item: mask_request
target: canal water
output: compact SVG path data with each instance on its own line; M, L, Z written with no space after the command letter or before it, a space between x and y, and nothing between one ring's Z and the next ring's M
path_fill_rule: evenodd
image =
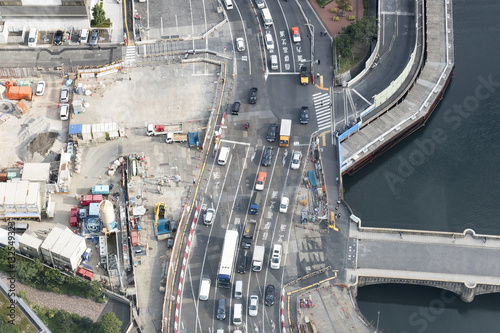
M454 75L444 97L425 127L415 133L352 177L344 176L345 197L355 214L360 217L364 226L434 230L460 232L467 228L483 233L500 235L500 25L496 22L500 16L500 0L453 0L455 67ZM500 294L477 296L471 304L464 303L454 294L433 288L401 285L379 285L360 288L358 302L363 314L376 325L379 317L379 329L385 332L410 333L452 332L456 333L483 332L500 332Z

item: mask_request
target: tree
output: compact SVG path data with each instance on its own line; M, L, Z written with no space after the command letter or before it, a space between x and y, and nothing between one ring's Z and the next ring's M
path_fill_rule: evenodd
M337 6L339 9L339 15L341 16L345 15L345 11L347 11L348 7L351 7L351 0L336 0Z
M361 19L353 23L347 27L343 28L343 32L350 36L355 42L366 45L371 43L377 36L377 21L375 17L370 16L366 16Z
M122 322L119 320L113 312L106 312L101 318L99 322L95 323L95 328L93 332L96 333L120 333L121 329Z
M341 57L346 58L350 57L352 53L352 47L354 43L353 41L349 35L342 35L334 39L335 43L336 49L341 56Z
M92 9L93 21L93 25L98 26L102 25L106 20L106 15L104 10L100 4L98 2Z

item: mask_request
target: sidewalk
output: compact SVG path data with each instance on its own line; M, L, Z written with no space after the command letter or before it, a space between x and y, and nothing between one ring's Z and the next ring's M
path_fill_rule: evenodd
M103 8L106 14L106 18L109 18L112 23L111 34L111 38L110 43L119 43L123 42L124 27L123 12L123 2L118 3L116 0L105 0L103 4Z

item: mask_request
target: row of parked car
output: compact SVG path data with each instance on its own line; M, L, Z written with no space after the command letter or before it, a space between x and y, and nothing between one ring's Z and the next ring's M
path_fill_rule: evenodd
M28 47L36 47L39 35L39 32L37 28L31 28L29 32L28 39ZM62 45L64 38L65 33L61 30L57 30L54 34L53 45L58 46ZM82 29L79 38L79 44L87 44L89 37L89 29ZM99 30L93 29L90 35L90 43L89 41L90 46L97 45L98 41L99 34Z
M61 88L60 103L60 112L59 112L61 121L62 120L69 120L70 105L68 104L70 100L70 94L71 90L69 86L64 86ZM46 82L44 81L39 81L37 84L36 88L35 93L36 96L40 96L44 95L46 86Z

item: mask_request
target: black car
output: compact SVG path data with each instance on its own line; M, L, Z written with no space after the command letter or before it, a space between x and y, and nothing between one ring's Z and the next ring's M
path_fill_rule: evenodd
M63 32L64 31L59 30L57 31L56 31L54 39L54 45L56 45L57 46L62 44Z
M269 147L265 149L264 155L262 159L262 165L265 166L269 166L271 163L273 151L273 148L271 147Z
M246 272L248 259L247 261L247 255L242 255L239 262L238 267L238 273L243 274L247 273Z
M300 123L303 124L308 124L309 118L309 112L308 107L304 106L301 108L300 115Z
M232 106L231 111L233 115L238 115L239 113L239 111L241 103L239 102L234 102Z
M266 306L270 306L274 305L275 301L275 289L274 285L271 285L271 284L267 286L265 290L265 298L264 302Z
M278 128L278 124L270 124L269 129L267 135L267 141L270 142L275 142L277 129Z
M249 104L256 104L257 100L258 88L254 87L250 89L249 94Z

